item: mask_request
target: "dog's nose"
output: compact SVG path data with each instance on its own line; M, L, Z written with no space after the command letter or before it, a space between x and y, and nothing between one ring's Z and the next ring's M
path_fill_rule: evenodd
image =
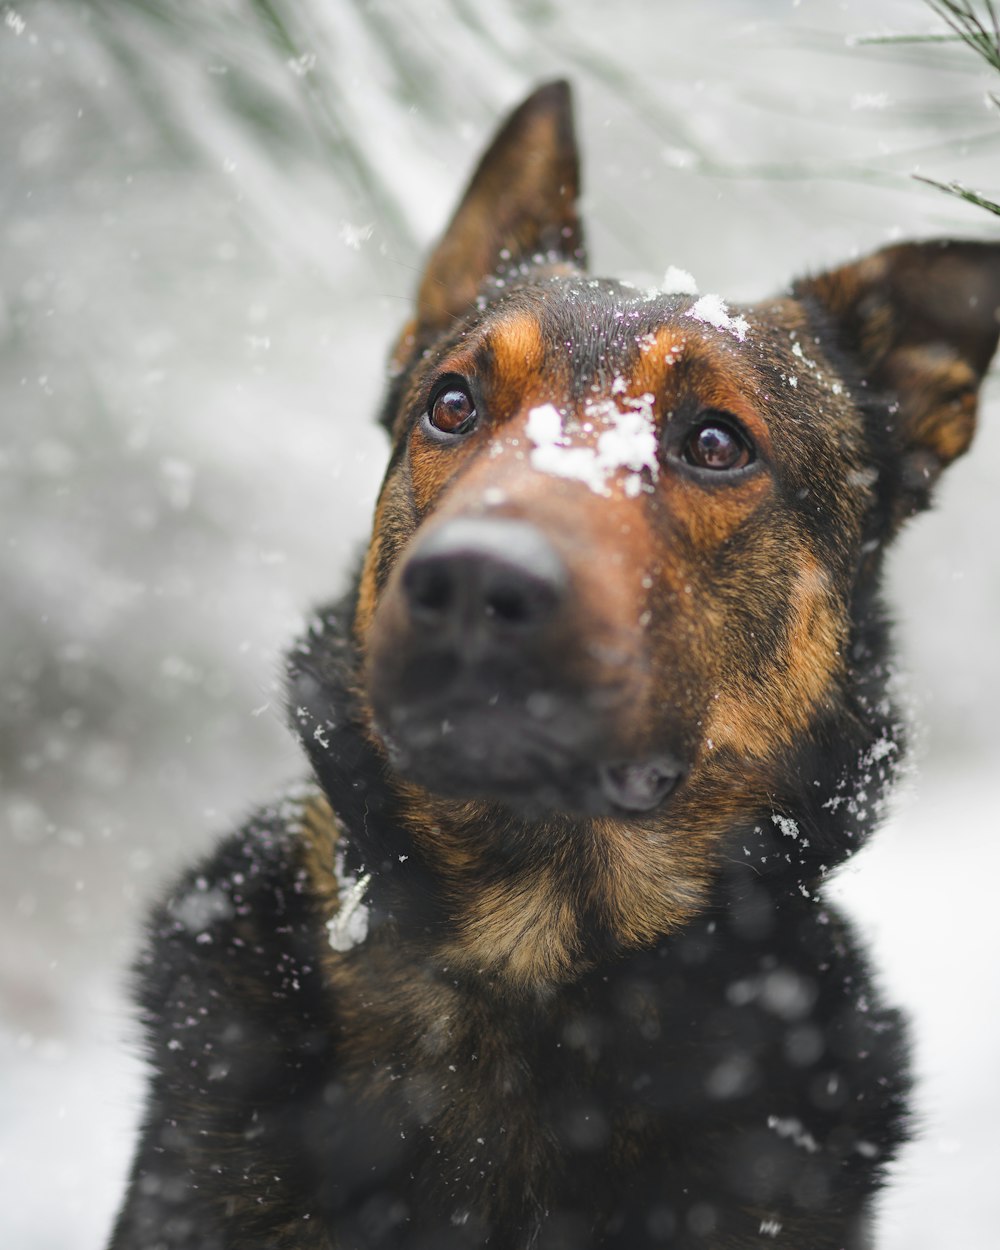
M443 523L420 540L407 559L400 578L413 623L459 643L472 644L475 639L494 639L515 634L527 635L544 627L557 611L566 594L569 576L561 559L544 534L529 522L506 518L487 519L463 518Z

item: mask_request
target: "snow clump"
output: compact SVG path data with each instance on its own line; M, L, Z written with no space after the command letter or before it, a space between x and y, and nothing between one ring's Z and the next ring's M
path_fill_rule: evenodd
M652 408L654 396L648 393L636 399L624 399L625 411L612 399L586 405L585 416L589 422L598 422L605 427L599 435L595 447L569 445L561 413L551 404L539 405L529 412L525 433L534 446L529 459L534 469L558 477L581 481L597 494L608 495L607 481L620 469L629 470L622 486L627 496L636 497L643 488L642 469L648 469L653 480L658 476L657 437Z
M750 325L743 316L732 317L724 301L716 294L703 295L684 315L732 334L741 342L745 341Z
M671 264L665 272L662 289L665 294L697 295L699 290L697 281L690 272Z
M364 942L368 934L370 918L370 909L364 898L371 879L370 873L357 877L347 871L342 850L337 852L335 863L335 870L338 886L338 909L326 923L329 943L332 949L338 952L345 952Z

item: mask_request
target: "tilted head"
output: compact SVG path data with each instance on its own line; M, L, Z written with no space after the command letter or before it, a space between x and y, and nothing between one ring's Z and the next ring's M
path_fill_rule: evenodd
M408 824L426 832L421 854L457 883L475 869L494 884L493 909L547 906L565 914L563 946L578 950L584 925L621 945L649 942L691 915L732 853L807 880L842 858L865 832L870 815L850 787L865 768L883 780L894 749L883 687L883 627L876 600L881 554L905 517L926 504L938 473L970 444L979 385L998 342L1000 244L937 242L897 246L796 285L783 296L737 310L711 295L646 290L587 276L577 208L578 166L567 86L543 86L510 117L486 153L421 282L415 315L396 344L383 420L394 443L353 616L359 718L369 739L387 758Z

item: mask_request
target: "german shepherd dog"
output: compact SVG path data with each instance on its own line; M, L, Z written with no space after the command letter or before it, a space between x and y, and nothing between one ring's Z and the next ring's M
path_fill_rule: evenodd
M687 274L658 291L587 277L578 211L578 161L567 85L553 82L531 94L496 135L422 277L414 313L393 350L382 421L393 442L370 545L350 595L321 614L290 660L290 714L316 776L313 787L262 813L185 878L156 912L139 972L153 1079L130 1189L110 1245L116 1250L679 1250L858 1250L872 1245L872 1201L907 1130L908 1051L898 1015L882 1004L854 935L817 887L870 833L902 748L887 689L887 625L878 590L884 551L905 518L926 506L936 477L972 440L979 386L998 342L1000 244L941 241L892 246L742 310L693 291Z

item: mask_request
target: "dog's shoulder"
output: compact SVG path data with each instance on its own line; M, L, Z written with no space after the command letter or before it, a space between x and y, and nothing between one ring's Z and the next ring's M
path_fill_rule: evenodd
M341 826L317 791L306 789L257 813L174 885L153 911L135 973L152 1079L129 1194L111 1241L115 1250L153 1245L212 1247L252 1243L260 1216L262 1194L269 1194L268 1228L281 1242L330 1250L323 1229L302 1224L310 1211L310 1172L295 1144L299 1125L291 1110L303 1103L321 1105L320 1093L331 1069L335 1028L334 1000L322 968L326 919L337 910L335 867Z
M159 1071L183 1069L196 1083L226 1080L231 1074L233 1055L261 1056L307 1042L312 1028L326 1028L331 1009L321 963L327 924L336 917L340 901L337 857L341 839L340 823L318 790L303 788L254 814L238 832L224 839L207 858L183 875L153 911L146 944L137 966L141 1002L152 1057Z

